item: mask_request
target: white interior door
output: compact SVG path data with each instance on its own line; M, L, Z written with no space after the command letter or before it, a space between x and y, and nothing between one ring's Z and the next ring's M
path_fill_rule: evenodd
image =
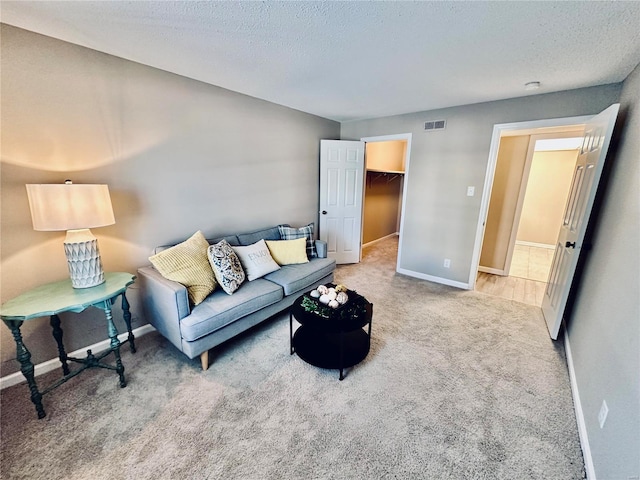
M329 257L335 259L338 264L349 263L356 263L360 262L364 172L364 157L365 145L362 141L321 140L320 159L320 207L319 238L327 243L327 252Z
M582 248L587 225L593 204L619 108L619 104L614 104L587 122L583 142L576 165L569 196L565 210L547 286L541 307L552 339L557 339L578 259L580 250Z

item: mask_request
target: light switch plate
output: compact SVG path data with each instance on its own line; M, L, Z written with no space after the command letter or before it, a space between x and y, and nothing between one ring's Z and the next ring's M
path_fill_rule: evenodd
M474 196L475 192L475 187L473 186L468 186L467 189L467 196L471 197Z
M603 428L608 414L608 408L607 404L605 400L603 400L598 416L598 420L599 422L600 428Z

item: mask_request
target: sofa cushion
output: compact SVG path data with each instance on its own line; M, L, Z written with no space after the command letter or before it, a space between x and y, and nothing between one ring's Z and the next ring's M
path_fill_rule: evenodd
M309 261L306 252L306 241L303 237L295 240L285 240L265 241L273 258L279 265L284 265L306 263Z
M317 256L313 234L314 224L311 223L303 227L295 228L285 225L278 225L281 240L291 240L301 238L306 238L306 252L309 259L313 258Z
M225 236L212 239L207 239L208 243L212 245L216 244L223 240L225 240L232 246L236 246L240 245L238 238L236 235L229 235Z
M246 282L232 295L226 295L222 290L217 290L198 306L193 308L190 315L180 321L181 336L187 341L193 341L214 332L243 317L280 301L283 297L283 288L274 283L263 279L258 279L252 282Z
M281 240L280 232L277 226L243 234L236 235L241 245L245 245L243 246L251 245L262 239L267 240Z
M250 246L242 246L232 247L239 258L248 280L252 281L281 268L274 260L264 240L260 240Z
M178 282L186 287L189 299L195 306L200 303L214 290L216 283L212 269L207 258L208 243L199 230L187 240L150 257L149 260L160 274L167 279Z
M208 246L208 258L214 273L217 281L225 292L230 295L236 291L245 280L245 273L239 260L232 248L226 240L224 240L214 245Z
M222 240L226 240L231 246L236 246L240 245L240 244L236 235L230 235L211 239L207 238L206 240L210 246L211 245L218 243ZM172 245L168 245L156 246L154 249L154 254L156 254L166 250L176 245L174 244Z
M280 270L268 274L263 278L282 286L285 295L290 295L313 285L335 270L335 260L328 258L315 258L306 263L282 266Z

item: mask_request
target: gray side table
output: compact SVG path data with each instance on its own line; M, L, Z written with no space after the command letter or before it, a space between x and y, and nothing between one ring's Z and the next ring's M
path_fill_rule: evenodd
M128 330L128 341L132 354L136 351L131 325L131 315L125 293L128 286L134 282L136 276L121 272L105 273L105 282L99 286L83 289L74 289L69 279L39 286L8 301L0 307L0 316L11 331L16 344L16 351L21 370L27 381L31 394L31 400L34 404L39 418L46 416L42 403L42 396L89 368L96 367L114 370L118 373L121 388L126 386L123 366L120 355L120 342L117 337L118 333L114 323L111 308L118 296L122 297L123 316ZM97 355L88 350L86 358L82 359L67 356L62 340L63 335L58 314L62 312L81 312L90 307L94 307L103 310L106 318L110 345L109 349ZM43 316L49 316L54 338L57 343L60 360L64 376L43 390L39 391L34 375L34 366L31 360L31 354L24 344L20 330L23 322ZM115 366L100 361L105 357L113 351L116 362ZM71 371L68 362L75 362L82 366L78 369Z

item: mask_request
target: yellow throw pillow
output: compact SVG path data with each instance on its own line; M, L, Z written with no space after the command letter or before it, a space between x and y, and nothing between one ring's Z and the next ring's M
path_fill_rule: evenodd
M266 240L266 243L274 260L280 265L307 263L310 260L307 258L306 245L306 238L302 237L294 240Z
M185 241L150 257L150 261L163 277L180 283L186 287L189 299L195 306L200 303L215 289L216 285L213 271L208 259L207 251L209 244L202 233L199 231Z

